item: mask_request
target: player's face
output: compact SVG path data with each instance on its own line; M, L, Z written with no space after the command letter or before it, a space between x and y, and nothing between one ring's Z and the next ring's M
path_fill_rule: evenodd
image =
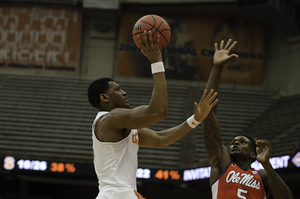
M230 145L229 152L232 157L237 156L235 155L249 156L249 158L252 151L251 148L252 144L250 140L247 137L243 136L236 136L232 141Z
M130 107L129 102L127 95L127 93L123 90L120 87L116 82L112 81L110 81L109 84L109 88L107 93L109 96L111 105L115 108L128 108Z

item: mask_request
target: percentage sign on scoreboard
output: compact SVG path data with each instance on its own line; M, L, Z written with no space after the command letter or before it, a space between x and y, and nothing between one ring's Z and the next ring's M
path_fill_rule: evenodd
M76 169L73 163L65 163L67 164L61 163L53 162L52 161L50 170L53 172L62 172L66 171L70 173L74 173L76 170Z
M179 180L180 178L180 173L179 175L178 171L170 170L172 171L164 170L166 171L160 170L158 170L155 175L156 178L161 179L165 179L165 180L169 179L170 176L172 180Z
M74 173L76 171L76 167L75 169L74 164L68 163L67 164L66 162L65 167L67 171L67 172Z
M170 174L171 179L176 180L178 180L180 178L180 174L178 174L178 171L171 170L169 176Z

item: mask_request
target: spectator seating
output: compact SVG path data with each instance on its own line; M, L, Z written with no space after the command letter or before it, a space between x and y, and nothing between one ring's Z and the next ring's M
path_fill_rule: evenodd
M259 120L257 120L252 123L246 128L244 132L251 135L257 139L261 139L263 138L269 140L272 146L272 155L280 155L291 154L293 146L295 142L300 142L299 134L300 118L300 104L299 106L300 99L300 95L295 95L293 96L281 97L269 110L269 111L264 113Z
M22 158L32 158L48 160L83 162L92 162L91 124L97 112L88 102L86 93L89 85L93 80L81 78L75 78L40 76L8 75L1 74L0 79L0 156L11 155ZM222 137L225 146L234 136L244 133L252 134L259 129L263 129L263 125L254 130L262 115L274 117L275 113L269 113L279 100L274 98L259 87L237 87L229 85L222 85L219 90L219 99L217 115L221 127ZM163 149L159 149L147 147L140 147L139 154L139 167L150 168L160 168L173 169L203 166L207 164L205 148L202 139L202 130L201 125L178 141ZM185 82L181 83L168 81L168 87L169 115L162 121L148 127L154 130L161 130L173 127L185 121L193 112L193 101L199 101L204 89L204 83ZM116 79L122 89L127 92L132 108L149 103L153 86L152 80ZM297 136L293 132L300 128L296 127L286 132L287 136L293 137ZM295 114L292 118L280 117L283 125L283 120L297 121ZM274 146L282 147L282 143L274 141ZM286 115L292 115L290 110L285 110ZM267 122L276 121L269 118ZM277 133L279 140L280 132ZM277 110L276 114L281 113Z

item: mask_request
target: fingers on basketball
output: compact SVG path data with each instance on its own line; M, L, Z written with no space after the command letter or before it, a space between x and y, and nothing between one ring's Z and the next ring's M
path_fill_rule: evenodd
M134 42L138 48L141 48L141 45L138 40L137 35L138 35L143 38L143 34L145 30L148 31L146 32L151 31L152 35L152 43L154 44L159 41L159 49L161 50L167 46L170 41L171 33L171 31L169 25L166 20L165 20L161 17L157 15L151 15L153 14L144 16L138 20L135 24L133 28L132 34ZM144 44L146 43L144 38ZM159 35L161 36L159 38L158 34ZM150 37L149 39L149 43L150 41Z

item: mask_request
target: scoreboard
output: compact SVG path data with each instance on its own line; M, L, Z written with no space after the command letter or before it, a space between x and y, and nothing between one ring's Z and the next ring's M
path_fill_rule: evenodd
M64 175L73 176L77 176L96 177L93 164L91 163L62 162L56 161L51 161L31 159L24 159L18 158L11 156L7 156L1 159L3 160L3 166L0 170L4 170L19 173L31 173ZM182 180L183 170L176 170L158 169L142 168L138 168L136 174L137 179L153 180L176 181Z
M0 159L3 163L1 168L0 166L0 171L3 171L16 173L47 174L60 175L77 176L92 177L96 177L93 163L83 163L69 162L51 161L31 159L24 159L11 156L7 156ZM203 167L199 168L195 168L183 170L184 169L168 169L138 168L136 174L137 179L149 180L162 181L192 181L206 179L210 177L210 167ZM277 169L300 168L300 152L294 156L284 155L286 156L273 157L269 159L274 169ZM257 170L262 169L262 166L256 160L251 166Z
M30 173L49 174L55 174L79 176L95 176L93 164L85 163L64 162L52 161L41 160L33 159L26 159L18 158L11 156L7 156L3 158L3 166L0 170L2 169L8 171L22 173L26 172Z

